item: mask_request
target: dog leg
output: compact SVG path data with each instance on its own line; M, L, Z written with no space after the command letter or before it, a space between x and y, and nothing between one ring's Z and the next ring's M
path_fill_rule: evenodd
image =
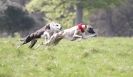
M35 39L33 40L31 40L31 44L30 44L29 48L33 48L33 47L37 42L37 40Z
M54 33L56 34L53 34L49 40L44 44L47 46L48 46L52 44L53 44L56 39L57 37L58 39L58 33Z
M64 37L60 37L58 38L54 41L54 45L57 45L63 38Z
M28 35L25 39L23 43L24 44L29 43L32 39L33 41L34 35L35 34L30 34L32 35Z
M41 34L41 38L45 39L43 43L47 42L50 38L50 34L48 32L44 32L42 36Z

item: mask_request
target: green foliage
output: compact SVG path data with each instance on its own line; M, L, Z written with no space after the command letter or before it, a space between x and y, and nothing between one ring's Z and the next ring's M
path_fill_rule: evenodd
M59 21L57 22L61 23L66 26L67 25L73 24L74 16L73 18L74 14L74 11L73 13L74 8L73 4L74 6L74 1L57 0L56 1L54 0L46 1L48 0L39 0L41 1L35 0L33 0L26 6L28 10L32 12L35 11L39 11L44 13L45 14L44 19L48 20L49 21Z
M99 38L94 38L86 40L79 41L75 41L71 42L71 41L62 40L57 46L53 47L48 47L42 46L36 49L28 49L27 45L20 47L22 48L16 49L17 44L16 42L18 38L1 38L0 41L0 77L109 77L133 77L133 52L132 48L133 44L133 38L103 38L97 37Z
M82 6L80 6L84 8L84 10L88 10L96 8L104 8L111 5L115 5L119 3L120 0L38 0L40 1L36 0L31 0L31 1L26 7L29 11L33 12L36 11L43 12L45 16L44 15L44 19L47 19L49 21L57 21L63 24L63 26L72 26L76 17L75 18L76 14L75 16L76 5L80 2ZM87 17L86 15L85 17Z

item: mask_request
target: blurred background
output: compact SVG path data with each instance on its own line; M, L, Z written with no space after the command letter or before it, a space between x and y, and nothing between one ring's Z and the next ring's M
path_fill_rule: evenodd
M133 0L0 0L0 37L5 37L10 36L14 37L15 32L16 33L18 33L22 36L25 36L34 31L42 27L47 23L53 21L59 22L64 28L68 28L73 26L77 24L82 22L83 23L92 25L100 37L101 36L108 36L106 37L120 36L131 37L133 34Z

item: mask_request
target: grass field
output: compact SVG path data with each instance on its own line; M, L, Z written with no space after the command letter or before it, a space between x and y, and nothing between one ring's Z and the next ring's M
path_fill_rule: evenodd
M0 38L0 77L133 77L133 38L121 38L116 37L114 38L109 38L97 37L99 38L94 38L81 41L77 41L69 42L71 41L62 40L57 46L49 47L42 46L36 49L29 49L27 44L21 47L22 48L17 49L17 39L19 38Z

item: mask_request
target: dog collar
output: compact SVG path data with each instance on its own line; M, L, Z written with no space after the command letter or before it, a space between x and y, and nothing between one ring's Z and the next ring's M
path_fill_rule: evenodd
M83 33L85 30L82 26L84 24L81 23L77 25L79 30Z

